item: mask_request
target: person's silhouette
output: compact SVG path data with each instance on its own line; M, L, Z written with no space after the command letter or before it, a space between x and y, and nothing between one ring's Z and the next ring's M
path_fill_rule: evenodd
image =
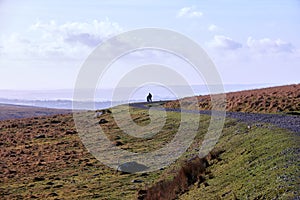
M150 92L147 97L147 102L152 102L152 94Z

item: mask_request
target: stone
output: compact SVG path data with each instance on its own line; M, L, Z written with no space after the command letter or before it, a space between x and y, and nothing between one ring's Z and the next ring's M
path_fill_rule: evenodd
M99 122L99 124L104 124L108 122L106 119L101 119Z
M132 161L134 162L127 162L120 165L119 164L118 170L129 173L133 173L140 172L144 171L148 169L148 167L142 164L136 163L138 162Z
M44 134L39 135L35 136L35 139L47 138L46 137Z
M130 182L135 183L142 183L143 181L144 180L134 179Z

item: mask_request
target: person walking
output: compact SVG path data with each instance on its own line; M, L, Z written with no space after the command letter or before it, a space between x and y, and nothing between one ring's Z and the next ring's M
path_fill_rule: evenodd
M152 94L150 92L147 97L147 101L148 103L152 102Z

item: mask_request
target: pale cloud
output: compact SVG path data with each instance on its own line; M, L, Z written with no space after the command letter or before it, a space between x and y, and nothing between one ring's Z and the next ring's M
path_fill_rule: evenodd
M228 37L221 35L215 35L213 40L207 44L210 46L210 47L218 49L230 50L234 50L237 49L242 48L242 44L234 40L229 37Z
M44 23L38 22L31 27L32 30L44 31L45 36L58 36L62 38L66 43L74 44L78 43L83 44L87 46L94 47L99 44L102 40L122 31L122 28L116 23L110 21L108 19L101 21L95 20L89 23L85 22L70 22L63 24L59 25L54 22L56 21L51 21L48 23Z
M2 46L2 56L6 58L11 58L18 59L25 58L29 53L30 55L30 49L31 44L30 40L27 39L21 35L17 33L12 33L11 35L2 37L0 42Z
M290 43L284 41L280 39L277 39L273 40L269 38L264 38L256 40L251 37L248 37L247 42L247 46L253 51L255 51L261 53L278 53L283 52L292 53L294 49L294 46Z
M29 27L27 34L15 33L7 36L3 36L0 41L0 46L2 46L2 56L5 56L5 59L32 59L30 58L39 59L79 59L83 58L89 54L91 50L104 40L122 31L122 28L117 24L107 19L103 21L95 20L91 22L71 22L60 24L58 24L53 20L49 22L45 23L39 21Z
M219 27L214 24L212 24L208 26L208 30L211 32L214 32L219 30Z
M182 17L195 18L204 16L203 15L203 13L195 9L197 8L194 6L190 7L185 7L180 9L177 14L177 17L180 17L178 18Z

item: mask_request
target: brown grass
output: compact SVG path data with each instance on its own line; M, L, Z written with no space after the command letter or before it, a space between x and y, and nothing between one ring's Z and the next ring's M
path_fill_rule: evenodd
M267 88L226 93L226 102L227 100L226 109L227 111L246 112L272 113L282 112L289 113L294 113L300 110L300 84L291 85L274 87ZM208 94L203 96L198 96L198 106L199 110L208 110L212 109L211 98ZM173 101L165 104L166 107L171 108L177 108L180 106L178 101ZM183 99L188 100L188 97Z

